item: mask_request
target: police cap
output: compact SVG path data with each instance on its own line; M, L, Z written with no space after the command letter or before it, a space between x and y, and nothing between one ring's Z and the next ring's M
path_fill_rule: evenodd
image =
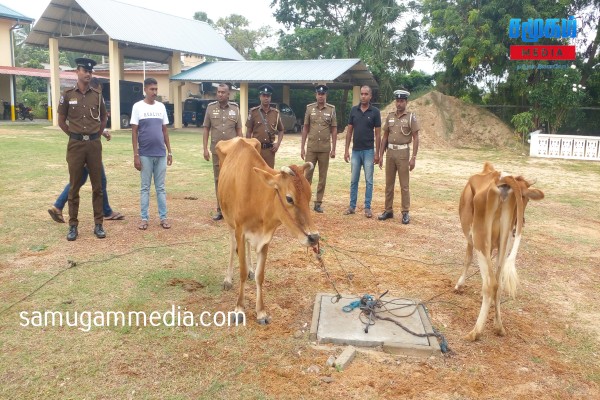
M315 89L316 93L327 93L328 89L329 88L325 85L324 84L320 85L317 85Z
M86 58L76 58L75 61L78 67L81 67L88 71L92 71L94 66L97 64L94 60Z
M400 89L393 92L395 99L408 99L410 92L403 90Z
M259 96L260 95L266 95L271 96L273 92L273 88L268 84L264 84L258 87Z

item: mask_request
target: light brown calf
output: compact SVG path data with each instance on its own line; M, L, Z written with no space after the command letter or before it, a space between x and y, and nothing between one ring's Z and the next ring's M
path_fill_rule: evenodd
M230 259L223 287L228 289L232 287L233 261L236 250L240 266L240 288L235 312L244 312L244 285L248 276L248 269L245 249L247 245L256 250L257 262L255 274L257 295L256 300L256 317L259 323L264 324L269 321L263 302L263 285L268 248L276 228L282 224L306 246L317 246L319 239L319 234L314 227L309 206L311 195L311 189L304 175L304 170L313 167L311 163L307 163L300 167L295 165L284 167L279 171L269 168L260 155L260 142L255 139L236 138L217 143L216 149L220 163L218 196L223 216L230 229Z
M463 285L475 250L482 278L482 303L479 315L474 328L465 338L474 341L480 339L492 300L495 304L494 332L499 335L505 335L500 313L500 296L503 288L511 297L515 296L518 284L518 278L515 265L516 257L521 240L525 209L529 200L540 200L544 198L544 193L537 189L530 189L531 184L522 177L502 176L490 163L486 162L482 172L471 177L462 192L459 205L460 220L467 243L464 270L455 287L458 292ZM495 273L491 254L497 249Z

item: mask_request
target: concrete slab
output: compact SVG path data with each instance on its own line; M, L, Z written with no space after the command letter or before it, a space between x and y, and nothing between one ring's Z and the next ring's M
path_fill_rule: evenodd
M350 345L364 347L373 347L382 346L383 350L390 353L425 357L442 354L436 337L421 337L413 335L391 321L376 319L374 325L370 326L365 334L366 318L359 318L361 311L357 308L347 314L341 308L361 298L350 295L342 295L342 299L336 303L332 303L336 295L325 293L320 293L316 296L310 333L310 338L321 343L329 343ZM386 305L387 309L380 309L378 314L398 322L413 332L420 334L433 333L433 329L429 319L423 307L417 301L409 299L394 299L388 294L382 301L394 301Z

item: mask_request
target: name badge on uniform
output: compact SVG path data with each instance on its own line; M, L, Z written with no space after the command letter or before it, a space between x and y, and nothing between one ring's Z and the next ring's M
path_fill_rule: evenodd
M388 121L391 122L395 122L395 120L396 119L392 118Z
M78 101L77 103L77 99L70 99L69 102L70 105L77 105Z
M332 114L326 113L324 113L324 116L329 116Z
M230 116L236 116L236 112L234 110L230 110L229 113Z

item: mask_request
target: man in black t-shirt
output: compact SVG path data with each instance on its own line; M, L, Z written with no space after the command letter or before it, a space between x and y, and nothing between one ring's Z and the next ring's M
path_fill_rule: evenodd
M366 185L364 209L366 218L372 218L371 204L373 187L373 181L374 165L379 162L381 120L380 110L369 104L372 97L372 89L368 86L362 86L360 90L360 104L352 107L350 114L346 139L344 160L349 163L350 157L349 149L351 140L353 143L351 162L351 172L350 201L348 209L344 213L344 215L354 214L356 208L358 189L358 183L360 176L360 170L364 167Z

